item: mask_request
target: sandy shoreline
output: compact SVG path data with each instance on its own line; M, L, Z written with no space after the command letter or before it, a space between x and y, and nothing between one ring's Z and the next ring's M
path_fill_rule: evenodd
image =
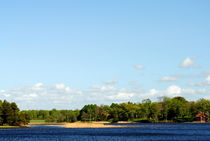
M104 122L78 122L70 123L54 124L42 124L44 123L38 124L31 124L31 126L37 125L46 126L62 127L67 128L114 128L129 127L137 127L135 126L119 125L106 125L110 123L111 122L106 122L102 121ZM120 123L132 123L130 122L117 122Z
M62 127L69 128L114 128L125 127L129 127L131 126L121 125L106 125L110 123L111 122L94 122L88 123L80 122L76 122L74 123L66 123L63 125L62 126Z

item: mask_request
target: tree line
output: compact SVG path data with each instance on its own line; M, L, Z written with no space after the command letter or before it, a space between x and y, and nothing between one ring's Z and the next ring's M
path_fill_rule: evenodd
M27 113L22 111L23 112L21 112L16 104L17 103L12 102L12 103L5 101L7 100L1 101L0 99L0 126L6 125L15 126L25 125L28 124L30 119Z
M36 110L22 111L30 117L30 119L37 120L44 120L47 122L64 122L87 121L110 121L114 122L121 121L125 121L148 122L161 122L165 121L170 122L189 122L195 120L195 116L200 113L206 113L208 116L210 113L210 100L202 99L197 100L199 101L188 101L182 97L173 97L175 98L162 97L159 102L153 102L149 99L146 99L141 102L137 103L130 102L124 103L113 103L109 106L110 105L103 105L97 106L99 105L93 104L86 105L80 110L55 110L57 109L49 110Z

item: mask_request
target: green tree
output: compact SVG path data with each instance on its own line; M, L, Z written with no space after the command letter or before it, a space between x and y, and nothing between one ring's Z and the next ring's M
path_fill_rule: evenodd
M111 115L112 121L114 122L118 122L120 120L119 117L119 109L120 109L118 104L114 103L112 103L110 107L111 109L110 113Z
M0 126L3 125L3 116L2 118L3 114L2 101L0 99Z
M182 97L175 97L171 99L169 104L168 117L169 120L175 120L187 117L189 117L189 111L188 111L189 109L187 107L187 101Z
M80 120L83 121L89 121L89 116L86 112L82 111L80 116Z
M155 121L158 121L158 117L160 113L160 108L158 103L153 103L150 105L149 114L149 118Z
M30 122L30 118L28 114L27 113L27 112L22 111L21 113L20 111L19 118L19 124L22 125L26 125Z
M20 111L17 105L16 106L16 102L15 104L14 102L10 104L10 108L11 108L10 114L8 118L8 124L14 126L16 126L20 124L19 121L19 111Z
M5 100L4 100L2 104L2 112L3 124L8 124L8 126L11 122L12 124L12 109L10 105L10 103Z
M161 120L163 120L167 121L168 119L168 114L170 106L171 99L167 97L161 97L160 100L160 102L159 102L161 106L161 109L159 119Z
M76 122L77 120L77 118L74 112L72 111L71 110L68 114L68 122Z
M26 115L26 114L23 116L15 102L10 103L5 100L3 101L4 102L0 101L0 125L5 125L3 124L13 126L18 126L22 124L27 124L29 120L29 116Z
M209 114L210 112L210 100L208 100L201 98L203 99L199 99L197 102L197 108L199 112L203 112L207 114Z
M98 114L97 109L97 105L93 104L89 104L91 105L86 105L81 109L79 117L80 120L89 121L95 121L97 118Z
M147 119L151 119L151 103L152 103L150 99L146 99L142 101L142 108L141 109L144 114L144 118Z
M99 112L98 113L98 119L96 120L103 121L107 121L110 117L110 113L111 109L110 106L104 105L100 105L102 106L98 107Z

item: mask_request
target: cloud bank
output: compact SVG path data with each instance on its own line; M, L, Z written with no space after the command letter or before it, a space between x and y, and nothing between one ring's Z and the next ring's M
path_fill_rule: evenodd
M154 89L145 90L133 88L123 88L115 87L107 85L103 86L98 85L94 85L86 89L82 90L75 89L65 85L66 84L57 84L50 86L45 85L42 83L38 83L32 86L28 86L7 90L0 90L0 99L5 99L9 101L13 101L17 103L22 110L26 109L54 109L52 108L61 109L73 109L82 108L86 104L108 104L115 103L132 101L133 102L139 102L144 99L149 98L156 101L158 97L166 96L171 97L178 96L189 97L193 97L199 95L203 96L207 93L206 89L201 89L183 88L179 86L175 85L168 86L166 89L161 90L153 88ZM207 82L210 83L210 76L207 77Z

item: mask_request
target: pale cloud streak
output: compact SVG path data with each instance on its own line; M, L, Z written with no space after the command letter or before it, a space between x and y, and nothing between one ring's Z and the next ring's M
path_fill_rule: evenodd
M145 67L139 64L137 64L133 67L135 67L135 69L139 70L143 70L144 68Z
M196 64L196 59L198 58L194 57L190 57L192 58L188 57L184 59L180 65L180 67L185 68L200 68L200 65Z
M115 91L115 88L110 86L102 86L94 85L90 88L101 91Z
M210 75L208 75L206 79L206 82L209 86L210 84Z
M177 80L178 78L174 76L164 76L166 77L162 77L160 80L160 81L165 82L173 82Z
M104 81L103 83L108 85L112 85L118 83L118 80L106 80L108 81Z
M195 86L200 87L210 86L210 75L207 75L202 81L198 82L192 82L187 85L191 86Z
M45 86L44 85L43 83L38 83L31 87L32 90L43 90L41 89Z
M132 93L127 93L119 92L118 94L114 95L107 96L108 99L113 100L129 100L135 95Z

